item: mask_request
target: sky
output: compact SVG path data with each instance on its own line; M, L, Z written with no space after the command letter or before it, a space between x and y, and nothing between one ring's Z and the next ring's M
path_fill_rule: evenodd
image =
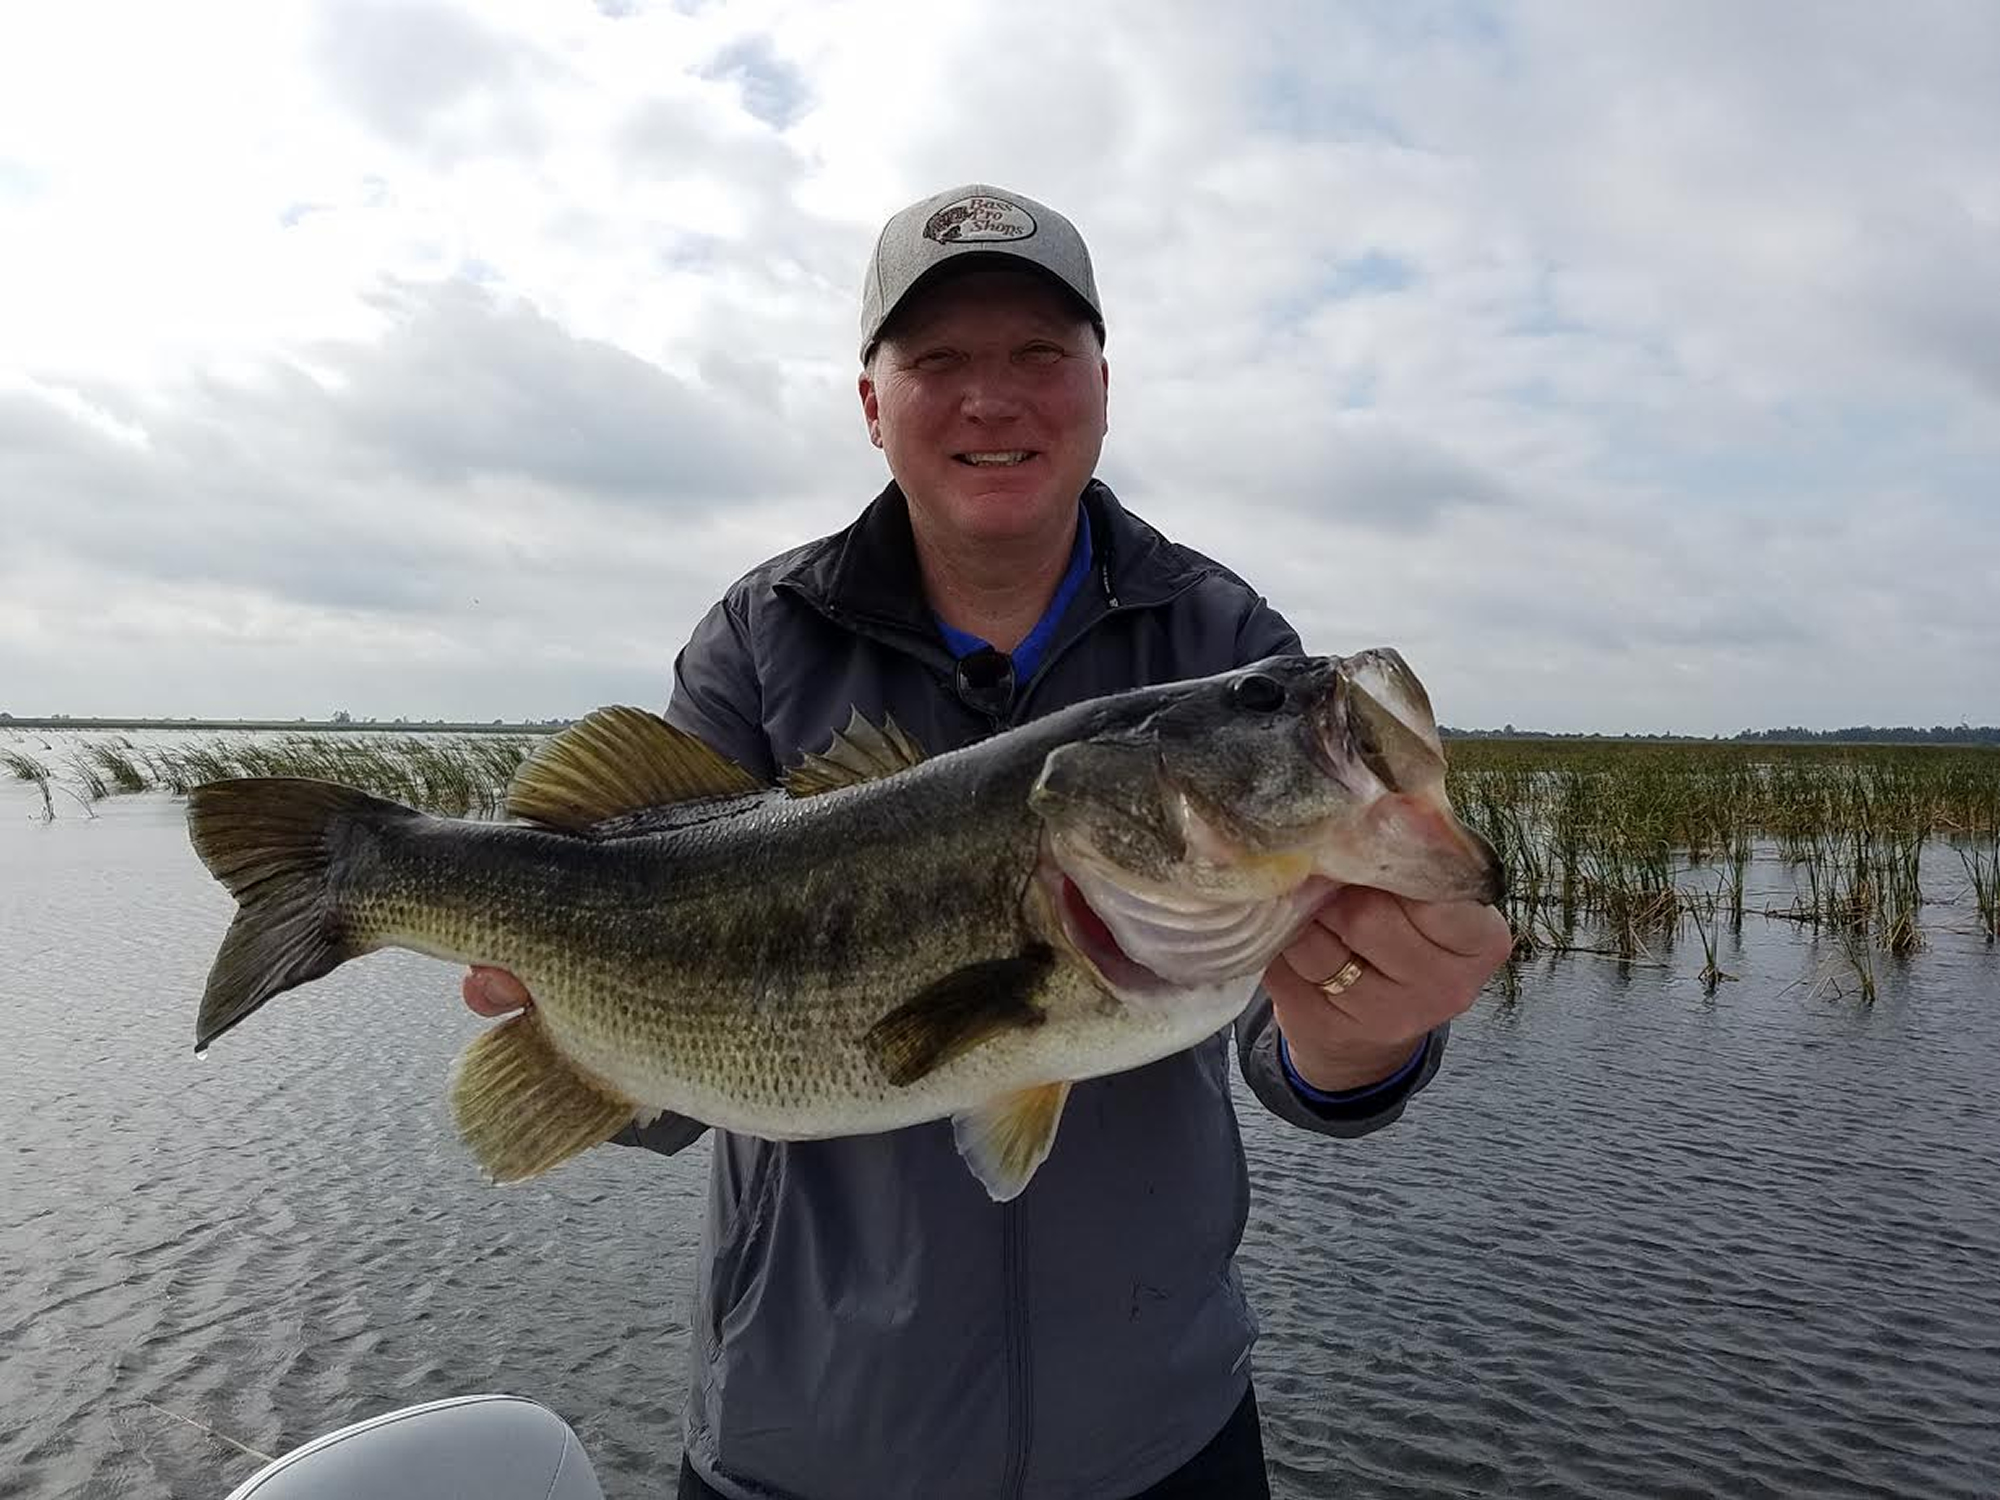
M1099 472L1131 510L1250 579L1320 652L1396 645L1449 725L1710 734L1763 726L2000 723L2000 7L1978 0L1478 4L1016 0L597 0L270 0L22 9L0 54L0 708L21 715L547 719L618 701L663 706L679 644L726 585L768 555L845 525L887 478L854 394L861 267L885 217L953 184L990 181L1061 208L1090 241L1108 321L1112 424Z

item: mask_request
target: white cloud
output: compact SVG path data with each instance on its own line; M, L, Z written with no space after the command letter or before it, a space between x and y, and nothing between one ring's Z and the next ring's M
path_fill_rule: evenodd
M841 524L880 482L855 410L851 348L861 261L884 215L951 181L997 180L1067 209L1090 236L1110 310L1113 430L1103 470L1133 507L1252 578L1326 650L1390 640L1409 651L1448 721L1620 730L2000 718L1999 551L1982 546L2000 452L2000 114L1989 83L2000 18L1986 5L1471 5L919 4L761 0L688 6L285 2L17 17L0 62L0 482L0 707L37 711L550 715L616 697L657 701L679 638L724 583L772 550Z

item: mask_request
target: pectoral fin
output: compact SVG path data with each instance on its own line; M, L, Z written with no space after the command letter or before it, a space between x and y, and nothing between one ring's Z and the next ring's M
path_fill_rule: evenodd
M942 977L871 1026L862 1039L888 1079L899 1086L911 1084L988 1038L1008 1029L1040 1025L1044 1017L1032 998L1054 961L1053 950L1037 943L1019 955L969 964Z
M452 1087L452 1107L461 1136L494 1182L505 1183L538 1176L588 1148L610 1139L639 1113L633 1102L612 1095L578 1072L554 1046L531 1010L483 1032L465 1051Z
M977 1110L953 1116L954 1137L961 1156L995 1201L1009 1201L1022 1192L1051 1150L1071 1083L1062 1081L1001 1096Z

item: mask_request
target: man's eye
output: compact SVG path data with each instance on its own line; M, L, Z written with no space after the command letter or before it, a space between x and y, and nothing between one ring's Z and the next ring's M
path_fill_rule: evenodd
M1022 350L1022 357L1029 362L1039 364L1050 364L1062 358L1064 351L1058 346L1050 344L1033 344Z
M955 361L955 355L949 350L939 349L925 352L916 359L915 364L919 369L932 370L947 368Z

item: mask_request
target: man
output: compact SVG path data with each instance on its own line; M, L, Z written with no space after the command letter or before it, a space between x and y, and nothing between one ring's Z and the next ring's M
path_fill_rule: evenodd
M699 1286L681 1496L805 1500L971 1497L1246 1497L1268 1493L1248 1362L1255 1329L1232 1262L1247 1214L1247 1174L1229 1091L1227 1036L1146 1068L1077 1085L1052 1154L1020 1199L995 1205L962 1166L945 1123L869 1137L787 1144L717 1133ZM1213 673L1301 647L1295 632L1236 575L1155 533L1092 478L1108 423L1104 323L1087 249L1071 223L1044 205L1003 189L968 185L917 203L888 221L872 255L863 296L861 409L893 480L851 527L753 569L708 613L679 657L668 718L766 777L824 743L855 707L876 721L889 712L933 754L1106 691ZM1275 963L1233 1036L1245 1079L1266 1107L1296 1127L1352 1137L1388 1125L1438 1068L1449 1019L1465 1010L1510 948L1506 925L1491 907L1422 905L1351 887L1335 896ZM473 970L464 997L483 1016L528 1002L508 975ZM699 1138L704 1126L671 1117L620 1139L671 1153Z

